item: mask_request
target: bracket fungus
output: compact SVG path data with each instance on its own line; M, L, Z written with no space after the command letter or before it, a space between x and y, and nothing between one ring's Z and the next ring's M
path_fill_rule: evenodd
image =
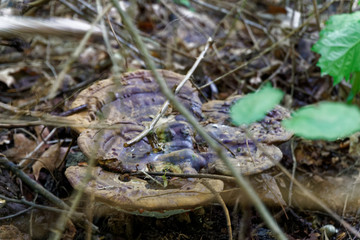
M95 129L91 128L74 128L80 133L78 144L83 153L90 158L95 158L102 167L95 168L95 178L85 187L85 192L93 194L99 201L125 211L135 213L141 209L149 215L157 215L166 216L204 205L214 200L213 194L197 179L179 181L176 188L161 188L153 189L146 180L133 177L129 182L123 182L118 179L119 173L133 172L140 170L150 170L162 171L165 163L180 167L183 172L196 173L201 169L207 169L212 165L217 173L229 175L229 171L191 126L184 117L178 114L175 109L170 109L155 127L151 133L139 141L130 146L126 146L126 142L140 134L149 124L166 100L150 71L140 70L121 75L119 87L112 79L99 81L81 92L72 104L72 109L86 103L89 111L79 113L70 117L80 122L92 125L100 124L105 122L110 128ZM263 121L250 125L249 130L255 140L248 139L243 129L231 125L228 114L230 105L242 96L236 96L224 101L215 100L202 104L196 90L187 82L177 95L177 99L188 108L195 118L199 120L205 128L207 132L224 146L233 165L243 174L253 174L261 172L271 167L282 158L282 152L273 144L287 140L293 135L284 130L280 124L281 120L289 116L288 111L281 107L277 107L269 113ZM66 170L66 175L72 185L76 188L85 174L85 167L72 166ZM158 70L165 80L170 88L173 88L185 77L170 71ZM221 192L225 186L221 180L209 180L216 192Z

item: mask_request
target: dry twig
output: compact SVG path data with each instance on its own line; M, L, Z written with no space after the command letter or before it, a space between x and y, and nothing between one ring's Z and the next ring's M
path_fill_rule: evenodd
M215 197L218 202L222 207L226 218L226 222L228 231L228 239L231 240L233 239L232 234L231 219L229 213L229 212L226 205L224 201L218 192L216 192L216 191L206 179L204 179L200 182L213 193Z

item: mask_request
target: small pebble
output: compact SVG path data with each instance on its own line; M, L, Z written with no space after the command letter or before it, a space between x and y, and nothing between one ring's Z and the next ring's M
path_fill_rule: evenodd
M320 230L322 234L326 234L327 237L331 237L339 231L332 225L328 224L329 225L326 225L320 228Z

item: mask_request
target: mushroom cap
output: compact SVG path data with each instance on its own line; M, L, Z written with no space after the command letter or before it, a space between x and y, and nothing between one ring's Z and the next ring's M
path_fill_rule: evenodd
M283 134L278 135L275 131L269 132L262 134L265 130L260 123L254 123L249 128L249 130L256 143L247 137L244 129L240 127L236 127L219 124L209 124L204 128L211 136L221 142L226 148L225 150L229 160L234 168L241 174L248 175L259 173L272 167L282 159L282 153L279 148L272 144L274 140L279 142L278 137L282 140ZM210 149L207 153L204 153L206 159L209 159L209 162L213 162L216 171L229 176L232 172L228 169L220 158Z
M94 195L97 202L101 202L110 207L130 213L146 216L165 217L194 209L200 206L204 206L213 202L215 198L213 193L201 183L200 179L195 179L183 181L179 179L173 181L179 181L180 186L175 188L168 188L154 187L147 181L138 178L132 177L130 181L124 182L119 179L119 174L106 171L99 167L95 167L92 171L94 179L88 182L85 188L85 193ZM86 167L76 166L67 167L65 174L70 183L74 188L78 188L86 173ZM225 186L221 180L208 179L209 183L216 192L221 192Z
M286 109L278 105L273 109L267 113L263 120L254 123L247 127L248 130L258 142L268 143L272 143L283 142L289 140L293 135L293 133L288 131L281 126L281 122L282 120L290 117L290 112ZM243 97L242 95L236 95L223 100L215 100L207 102L202 105L202 111L205 116L210 122L225 125L231 125L230 112L230 108L235 102ZM244 136L244 131L242 131L241 136Z
M229 159L233 167L240 173L246 175L250 175L262 172L272 167L282 159L282 153L280 149L273 144L289 140L293 134L285 129L281 126L281 121L286 118L290 117L289 111L281 106L277 106L268 113L263 120L252 124L245 128L256 142L254 142L246 136L246 132L243 128L232 126L230 116L230 108L237 100L241 99L242 95L236 95L224 100L214 100L203 104L202 111L208 122L213 123L205 125L205 130L213 137L219 141L227 147L226 151ZM231 174L230 170L225 165L217 156L213 151L209 150L209 152L203 154L206 159L212 159L212 164L217 172L227 175ZM203 140L199 137L196 141L201 143Z
M94 157L97 159L111 160L104 163L111 169L116 169L120 171L127 168L126 164L129 163L129 168L136 163L123 162L125 166L119 166L115 160L125 156L130 156L126 159L131 159L141 162L145 158L153 158L149 154L153 150L147 138L144 139L130 147L126 148L123 147L124 143L135 137L139 134L158 112L166 99L161 93L160 89L151 72L146 70L139 70L137 71L123 74L120 79L120 87L116 86L112 79L108 79L100 81L94 84L80 93L71 106L73 108L86 104L90 101L96 99L101 108L90 109L88 113L79 113L77 118L81 118L84 123L91 124L105 123L112 126L112 129L95 129L75 128L81 133L78 139L78 144L83 153L88 157ZM201 117L201 102L196 92L188 81L177 95L178 100L184 104L197 117ZM157 70L166 81L169 88L174 88L185 77L170 71L162 70Z
M277 146L259 143L256 145L249 141L248 145L241 154L235 152L236 156L232 156L232 154L228 153L228 158L233 168L239 173L245 175L250 175L257 174L269 169L274 166L282 159L283 155L281 151ZM231 171L229 169L224 163L215 153L210 152L206 155L212 155L213 162L211 164L215 168L216 172L226 175L231 175ZM271 158L268 157L271 156Z
M153 116L158 112L160 107L166 100L162 94L158 84L150 71L146 70L138 70L133 72L124 73L117 82L112 78L98 81L87 88L81 91L71 105L71 109L87 104L89 111L85 111L72 115L71 118L86 125L100 123L97 113L101 113L101 117L106 119L106 124L115 124L124 121L129 121L139 123L145 121L151 121ZM185 105L197 117L201 117L201 102L196 92L189 82L186 82L177 95L177 99ZM185 76L166 70L156 70L166 81L169 88L173 88L183 80ZM78 127L74 130L81 132L86 129L82 127Z
M123 172L146 168L148 163L153 163L159 160L174 158L170 156L162 158L159 154L170 154L165 151L157 152L149 137L145 137L140 141L129 147L124 147L125 143L140 134L158 111L165 100L159 88L150 71L140 70L121 75L120 82L121 86L117 86L112 79L102 80L82 91L73 103L72 108L91 102L96 105L95 109L90 108L88 112L79 113L78 118L82 118L84 122L97 124L104 123L110 125L113 129L75 129L82 132L78 139L78 144L83 153L88 157L95 157L101 165L113 171ZM207 132L217 140L227 146L229 159L240 172L248 175L261 172L275 165L282 157L281 151L272 144L289 140L292 134L281 127L281 120L290 116L289 112L285 108L278 106L271 110L262 121L251 124L248 128L256 142L255 143L248 139L243 129L231 125L229 114L230 106L243 96L237 95L224 100L215 100L202 104L196 92L187 82L178 95L178 99L197 117L205 116L207 120L203 123ZM228 170L202 139L198 135L195 142L187 141L188 147L194 151L194 156L202 155L206 160L214 165L216 170L223 174L231 174ZM157 70L166 81L169 87L174 87L185 77L167 70ZM178 144L186 142L180 137L169 144L173 148L184 148ZM159 124L154 130L155 138L160 138L158 132L164 131L161 127L169 125ZM192 144L203 143L204 149L192 148ZM179 131L172 128L169 132L174 132L176 136L184 130ZM177 116L170 121L184 121ZM193 129L189 128L190 135L196 135ZM261 150L266 150L268 155L264 154ZM261 146L259 150L257 146Z
M74 109L86 104L92 105L96 108L101 102L105 104L112 101L114 95L108 94L114 88L115 84L112 78L108 79L101 80L95 83L81 91L77 96L70 106L70 109ZM86 127L92 124L96 124L97 120L90 118L88 111L81 111L77 113L69 116L67 118L79 124L79 126L72 128L79 133L80 133L87 129Z

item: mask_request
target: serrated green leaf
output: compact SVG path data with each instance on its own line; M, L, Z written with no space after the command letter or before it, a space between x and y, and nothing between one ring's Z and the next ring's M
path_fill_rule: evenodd
M334 140L348 136L353 133L360 130L360 112L359 108L353 105L347 105L343 103L327 102L323 102L316 105L307 106L300 109L294 113L291 119L287 119L282 121L283 126L288 130L299 136L309 139Z
M334 84L338 84L344 78L348 81L352 73L360 70L360 12L354 12L356 13L348 14L334 15L327 21L326 26L320 33L320 38L316 44L311 49L321 55L317 65L321 68L322 75L328 74L334 78Z
M339 14L331 16L327 22L325 28L320 32L320 36L321 36L330 32L340 30L347 27L352 26L353 23L358 21L360 16L360 13L358 12L353 12L355 13L347 14Z
M266 86L257 92L249 94L237 101L230 109L230 116L232 120L235 125L249 124L264 118L266 113L276 106L281 100L283 96L283 92L277 89L275 89L269 86Z

